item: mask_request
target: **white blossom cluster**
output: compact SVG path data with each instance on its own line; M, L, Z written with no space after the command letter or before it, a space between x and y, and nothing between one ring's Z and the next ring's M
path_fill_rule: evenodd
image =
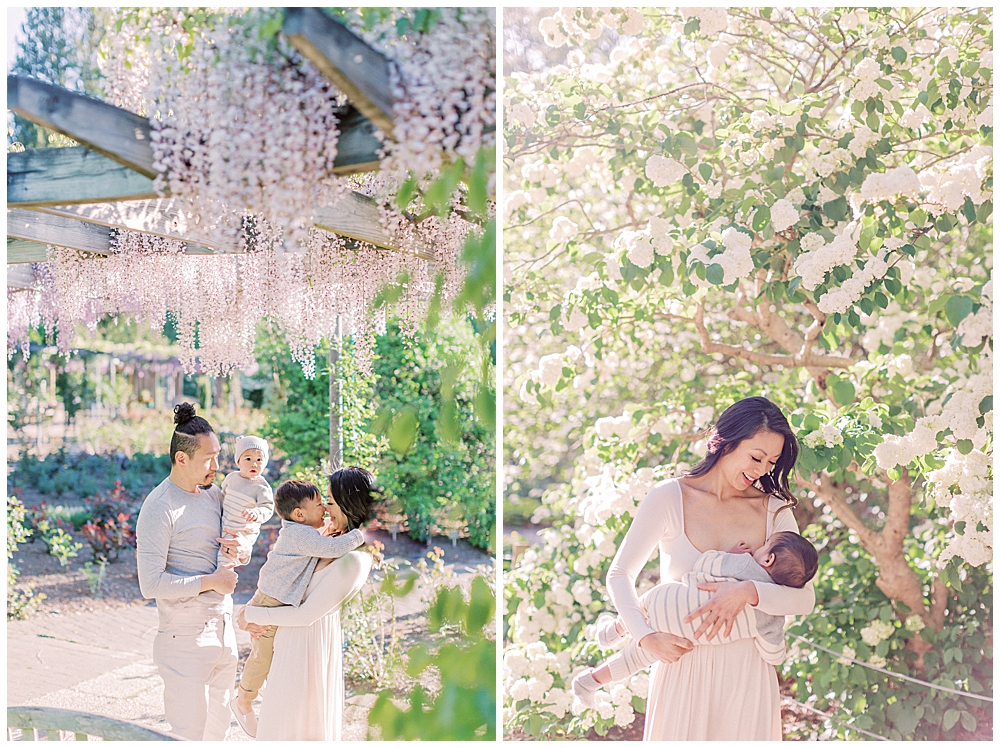
M889 267L887 261L887 252L884 247L878 254L869 258L862 269L856 271L838 287L830 288L820 299L817 304L818 308L826 314L845 313L855 302L859 300L868 286L873 282L884 277Z
M966 197L970 197L974 204L979 204L992 197L992 190L982 190L984 180L992 174L992 163L993 157L992 146L978 145L959 156L956 160L944 162L939 169L922 171L920 175L921 188L927 193L926 199L931 210L938 213L946 211L953 212L961 207Z
M800 241L803 251L794 262L794 272L802 278L802 287L808 290L813 290L822 283L827 272L840 265L846 265L852 262L858 251L857 239L860 233L860 225L854 221L847 224L831 242L820 244L824 240L817 234L808 234Z
M658 187L666 187L680 180L688 171L686 167L675 159L654 154L645 163L645 175Z
M725 8L715 7L696 7L690 8L686 7L677 9L684 18L699 18L699 33L705 37L711 37L727 29L728 23L728 14Z
M722 242L725 249L720 253L709 257L707 248L701 244L691 248L688 260L689 265L694 260L700 261L707 266L711 264L719 264L724 272L723 285L728 285L748 276L754 271L754 265L750 250L752 243L751 237L745 232L733 227L728 227L722 233ZM696 283L700 279L692 278Z
M836 425L831 423L826 425L821 429L808 433L803 439L803 443L812 448L823 446L830 448L843 444L843 436L842 432Z
M993 559L993 504L992 500L993 486L990 474L989 456L978 448L963 456L956 450L950 451L943 467L928 474L927 478L930 490L937 504L951 509L950 521L965 523L962 535L954 531L949 537L949 543L938 560L942 564L956 555L973 566L979 566ZM985 526L985 530L978 530L979 523Z
M871 57L865 57L852 70L849 80L851 84L850 91L851 98L862 101L881 95L883 90L876 81L882 76L881 68L877 60Z
M538 27L547 46L560 47L566 44L575 44L599 38L606 28L612 29L620 34L628 36L639 36L645 27L645 20L640 10L632 7L622 8L579 8L567 7L560 10L553 15L542 18Z
M872 647L876 646L882 641L889 638L895 630L895 628L892 623L887 622L876 619L859 631L862 641Z
M781 198L774 203L770 209L770 217L772 226L776 232L784 231L798 222L799 218L799 212L787 198Z
M911 167L903 165L882 173L875 172L868 175L863 182L860 192L860 197L863 202L874 203L884 200L892 200L897 197L916 197L920 194L921 185L917 174Z
M953 440L970 440L975 449L982 449L992 435L992 409L983 416L984 425L980 427L976 420L980 417L980 403L992 393L992 354L986 353L981 360L981 371L962 377L948 387L944 394L947 400L937 413L921 417L915 422L914 429L906 436L886 435L882 443L876 446L874 453L878 466L883 469L907 465L915 458L935 451L938 447L937 434L946 429L951 429Z
M657 234L657 222L667 223L661 219L653 218L644 230L639 231L625 230L616 237L615 246L620 249L632 264L642 268L647 268L651 266L657 254L662 255L669 255L673 245L673 241L670 235L665 233Z

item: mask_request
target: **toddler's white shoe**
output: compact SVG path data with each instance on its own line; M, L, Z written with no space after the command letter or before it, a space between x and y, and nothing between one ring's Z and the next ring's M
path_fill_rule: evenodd
M237 699L233 697L230 701L231 710L235 717L237 722L243 731L250 737L255 739L257 730L257 721L255 713L252 708L248 713L241 712L237 704Z
M573 692L586 707L591 708L596 708L595 694L602 686L593 678L593 668L588 668L579 674L572 680L571 687Z

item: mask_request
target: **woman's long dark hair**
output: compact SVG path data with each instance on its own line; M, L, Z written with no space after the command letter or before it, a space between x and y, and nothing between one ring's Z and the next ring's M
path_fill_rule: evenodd
M367 520L371 513L373 500L372 494L381 491L374 484L374 476L368 471L358 466L351 466L336 470L328 477L331 497L344 513L348 523L348 530L357 529Z
M761 476L758 481L761 489L767 494L774 495L786 502L786 506L794 508L799 503L790 490L788 478L795 464L799 450L797 440L785 417L778 407L764 397L756 396L743 399L728 407L721 415L710 433L706 456L685 475L692 477L702 476L709 472L721 457L731 452L743 441L763 431L773 432L785 437L781 454L771 471Z

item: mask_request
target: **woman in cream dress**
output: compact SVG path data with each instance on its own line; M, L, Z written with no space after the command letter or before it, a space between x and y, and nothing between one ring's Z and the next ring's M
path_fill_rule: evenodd
M791 511L795 501L787 486L798 453L797 441L780 410L763 397L750 397L736 403L723 413L713 430L705 459L685 476L657 484L642 501L608 573L607 582L611 598L633 639L660 659L651 674L643 740L781 740L780 703L775 668L762 660L750 638L719 645L697 646L685 639L653 631L645 619L636 590L636 579L655 548L660 547L660 581L677 580L691 569L703 550L726 550L743 541L755 550L775 531L799 531ZM700 586L715 593L709 602L690 617L702 620L696 635L712 637L728 628L747 603L771 615L804 615L811 612L815 601L812 583L801 589L757 582L728 582Z
M258 721L257 740L340 740L344 693L342 653L343 649L340 610L362 587L371 569L372 555L364 551L354 551L314 572L301 605L267 608L248 605L244 610L245 620L260 625L275 625L279 627L274 637L274 653Z

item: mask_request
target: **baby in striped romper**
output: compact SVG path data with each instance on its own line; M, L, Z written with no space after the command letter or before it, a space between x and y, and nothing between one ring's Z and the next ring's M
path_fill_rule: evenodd
M746 543L740 543L728 553L712 550L703 553L690 571L679 581L659 584L640 597L647 620L654 631L675 635L697 643L724 644L739 639L751 637L763 659L770 664L779 664L785 657L784 617L766 614L747 605L738 616L728 636L720 632L713 640L696 639L697 621L684 623L684 619L708 601L713 593L698 589L699 583L728 581L760 581L801 588L811 580L818 568L818 553L809 542L795 532L776 532L760 548L752 553ZM595 707L595 693L606 683L623 679L654 664L658 659L631 641L625 648L594 668L589 668L575 677L571 688L585 706ZM609 649L627 636L622 619L604 613L597 622L597 640L602 649Z

